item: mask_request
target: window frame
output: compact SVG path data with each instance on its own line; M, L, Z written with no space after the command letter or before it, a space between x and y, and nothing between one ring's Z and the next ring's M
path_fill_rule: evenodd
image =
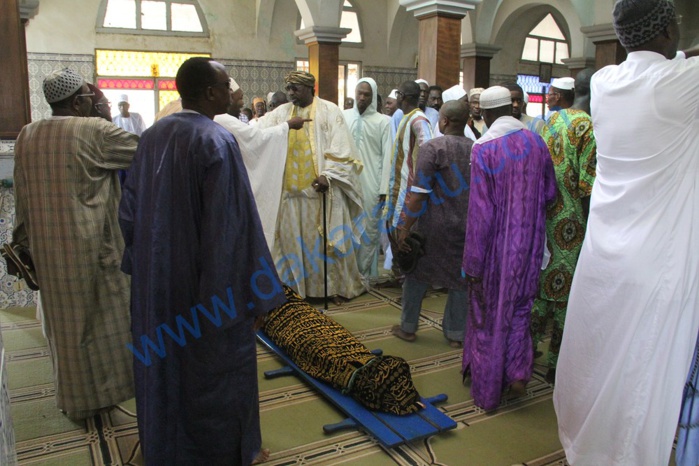
M343 39L340 44L340 46L347 47L364 48L364 28L362 22L362 16L359 10L354 3L350 0L343 0L342 13L348 12L352 12L356 15L359 32L361 38L360 42L347 42ZM296 30L300 30L303 19L299 10L296 25L297 25ZM304 42L300 39L297 39L297 43L301 44ZM349 6L345 6L345 2L349 3Z
M95 29L97 33L139 35L169 36L190 37L198 37L209 38L209 32L208 25L198 0L147 0L160 2L166 4L166 25L169 29L172 25L171 12L171 3L190 4L194 6L200 23L202 28L202 32L182 31L168 29L164 30L141 29L141 2L144 0L135 0L136 10L136 28L125 28L105 27L104 24L107 7L109 0L101 0L97 16L97 23Z
M531 63L549 63L553 65L561 65L563 64L556 61L558 49L557 44L561 43L566 45L568 50L568 58L570 58L570 39L568 38L553 14L549 12L541 18L527 34L524 39L522 47L519 56L520 61ZM532 32L549 14L558 28L558 29L565 39L559 39L532 34ZM536 40L537 46L537 59L535 60L527 59L523 58L525 44L527 39L531 39ZM550 62L541 60L541 42L542 40L554 43L553 44L553 61Z

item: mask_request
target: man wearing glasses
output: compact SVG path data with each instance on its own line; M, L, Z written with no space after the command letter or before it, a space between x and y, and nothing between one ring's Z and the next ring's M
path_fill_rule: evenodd
M276 228L273 255L280 278L304 297L324 297L324 261L327 261L328 293L336 304L360 295L365 290L358 267L355 249L362 237L360 221L363 211L362 192L358 174L362 170L358 152L339 106L315 96L315 77L305 71L292 71L285 78L287 92L290 102L279 106L258 121L258 127L262 129L282 124L297 115L307 121L300 130L289 132L284 172L275 178L270 175L269 184L282 186ZM325 195L327 217L327 238L323 234L323 199ZM328 243L327 259L323 252L325 239Z
M557 112L572 106L575 96L574 86L575 81L572 77L554 78L546 96L546 103L549 109L549 110L546 116L546 120L548 123L554 112Z
M111 112L111 103L100 89L95 86L95 85L88 83L89 90L94 93L92 100L94 104L91 112L90 116L95 117L99 117L111 122L112 121Z
M52 117L31 123L23 128L16 143L14 178L16 202L16 223L13 235L14 241L30 248L41 292L47 339L50 345L56 388L57 407L72 420L89 419L101 410L134 397L132 355L125 346L130 340L129 295L129 278L119 269L124 246L118 224L117 211L121 193L116 171L130 166L139 138L100 118L90 118L94 95L80 76L67 69L48 75L43 84L44 95L52 110Z

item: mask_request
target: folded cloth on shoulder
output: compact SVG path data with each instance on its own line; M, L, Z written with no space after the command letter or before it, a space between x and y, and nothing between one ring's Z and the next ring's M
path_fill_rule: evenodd
M345 328L310 305L289 287L283 286L288 302L271 311L266 320L264 330L273 342L277 345L305 372L313 377L331 384L369 409L401 415L417 412L421 407L419 394L413 383L408 363L400 357L374 355Z
M39 286L36 277L35 268L29 250L17 244L12 244L4 243L1 253L7 265L7 274L16 276L21 279L24 279L30 289L38 292Z

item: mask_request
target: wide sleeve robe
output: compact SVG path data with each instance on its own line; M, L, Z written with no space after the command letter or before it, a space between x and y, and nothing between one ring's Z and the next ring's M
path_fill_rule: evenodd
M210 464L223 459L247 464L261 445L259 422L254 319L284 302L284 296L266 244L248 180L236 142L232 135L206 117L192 112L181 112L163 119L144 133L124 189L120 210L120 221L126 244L123 269L132 275L132 321L134 364L139 432L144 457L148 464Z

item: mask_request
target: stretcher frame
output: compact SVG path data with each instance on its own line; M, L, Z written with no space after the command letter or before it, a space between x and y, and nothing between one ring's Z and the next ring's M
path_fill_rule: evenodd
M323 425L324 432L328 434L347 429L357 429L362 430L374 436L382 445L391 448L410 442L432 436L448 430L456 428L457 423L443 412L435 407L434 403L443 402L449 399L445 393L429 398L421 398L421 402L426 406L423 410L407 415L396 415L369 410L351 397L343 394L328 384L312 377L300 369L261 329L257 334L258 339L284 361L286 365L282 368L264 372L265 378L270 379L282 376L295 375L310 385L348 417L344 420L334 424ZM377 350L371 352L380 356L381 351Z

